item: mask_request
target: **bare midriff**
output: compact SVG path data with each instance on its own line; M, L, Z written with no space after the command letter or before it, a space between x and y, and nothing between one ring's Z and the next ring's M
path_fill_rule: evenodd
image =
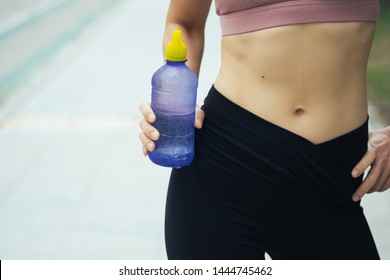
M375 23L369 22L351 22L347 23L319 23L301 24L271 28L242 34L223 36L222 41L222 52L221 67L215 85L216 89L233 102L264 119L303 137L316 144L324 142L344 134L362 125L367 119L366 69L370 50L375 29Z

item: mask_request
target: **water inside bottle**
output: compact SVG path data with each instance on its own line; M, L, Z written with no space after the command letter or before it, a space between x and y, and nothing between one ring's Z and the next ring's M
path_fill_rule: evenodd
M160 133L160 139L156 143L156 148L154 152L149 153L149 157L153 162L162 166L178 168L180 167L189 165L192 161L194 157L194 130L195 112L185 115L170 115L156 111L155 110L156 120L153 124Z

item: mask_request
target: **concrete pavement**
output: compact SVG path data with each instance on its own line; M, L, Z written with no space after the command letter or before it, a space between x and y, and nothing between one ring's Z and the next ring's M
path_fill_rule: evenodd
M138 137L139 103L150 98L150 78L153 72L163 62L161 58L161 37L167 1L159 1L152 8L144 1L123 1L119 5L110 10L81 36L65 47L55 60L36 71L31 79L16 91L1 105L0 120L0 259L164 259L163 222L166 186L169 170L155 166L142 156Z
M165 259L163 231L164 207L169 169L156 166L142 156L138 138L139 102L150 99L150 78L154 71L162 65L161 42L168 0L156 1L151 6L146 0L122 1L110 10L81 36L70 44L52 61L39 69L29 81L14 91L0 107L0 259ZM367 216L383 259L390 259L390 192L367 196L364 201ZM220 58L218 52L220 37L219 24L212 7L206 33L206 47L202 71L200 75L199 98L200 104L217 74ZM370 126L382 126L373 110Z
M1 14L9 15L0 18L0 103L13 88L22 82L44 64L52 60L62 48L85 31L95 20L112 6L116 4L119 0L41 0L32 2L24 0L17 1L9 0L3 0L1 6L2 10Z

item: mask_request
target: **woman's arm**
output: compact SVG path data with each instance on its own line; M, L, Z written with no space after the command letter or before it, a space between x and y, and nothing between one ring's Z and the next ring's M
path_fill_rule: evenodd
M204 48L204 32L206 20L210 9L211 1L213 0L171 0L170 3L167 16L163 42L163 46L164 58L165 56L165 48L172 38L172 32L176 29L182 30L183 40L187 47L187 64L198 77Z
M173 30L178 29L182 31L183 40L187 47L187 64L196 75L199 76L200 68L204 47L204 31L207 18L210 8L212 0L171 0L169 5L163 41L163 46L164 58L165 56L165 47L171 40ZM143 154L146 156L148 151L152 151L155 149L155 145L154 141L159 139L159 132L150 124L155 121L156 117L151 108L150 103L142 103L140 106L140 110L144 118L139 123L141 130L139 137L143 146L142 147ZM201 128L203 123L204 115L203 111L197 108L196 113L196 118L195 127Z
M359 177L369 167L371 167L366 177L353 196L353 200L356 201L360 200L366 193L379 192L384 191L390 188L390 126L380 130L376 130L369 133L368 149L365 155L355 167L352 172L352 177Z

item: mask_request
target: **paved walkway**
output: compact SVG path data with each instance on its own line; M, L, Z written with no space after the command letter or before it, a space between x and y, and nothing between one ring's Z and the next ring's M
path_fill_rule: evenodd
M35 74L31 80L15 92L0 109L0 259L165 259L163 224L165 197L169 170L154 165L142 156L138 138L139 102L150 99L150 77L163 62L161 58L161 41L168 0L157 1L151 5L145 0L123 1L111 10L81 37L66 47L56 59ZM368 219L375 235L382 258L390 259L390 192L368 196L364 203ZM207 44L199 91L199 103L203 98L218 71L219 59L218 51L220 34L217 17L213 16L209 19L206 37ZM373 114L370 125L380 125Z

